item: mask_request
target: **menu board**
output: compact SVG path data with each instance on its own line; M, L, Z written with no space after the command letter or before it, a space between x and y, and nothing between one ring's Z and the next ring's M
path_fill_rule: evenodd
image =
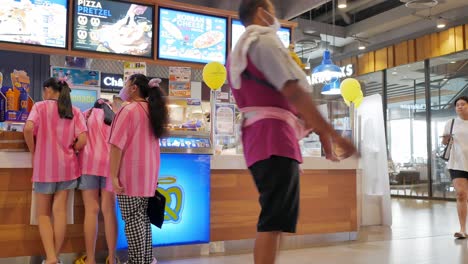
M154 11L152 6L117 1L105 0L96 1L80 0L75 0L73 34L73 49L80 50L101 52L144 57L152 57L153 51L153 29L152 27Z
M67 16L68 0L25 0L21 1L15 0L2 0L0 12L0 41L16 43L20 43L52 47L66 48Z
M232 34L231 45L231 49L234 49L235 46L241 36L245 31L245 27L243 25L240 20L233 19L232 22ZM281 27L277 34L281 41L287 49L289 47L291 40L291 28Z
M159 8L159 15L158 53L158 59L164 59L191 62L200 63L219 62L225 65L227 46L227 18L192 13L164 8Z

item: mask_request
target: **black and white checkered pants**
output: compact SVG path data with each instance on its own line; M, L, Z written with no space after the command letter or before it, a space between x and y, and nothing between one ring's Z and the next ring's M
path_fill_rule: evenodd
M152 237L150 220L147 214L148 201L148 197L134 197L123 195L117 195L122 217L125 223L125 231L128 244L128 264L151 264L153 259L152 248Z

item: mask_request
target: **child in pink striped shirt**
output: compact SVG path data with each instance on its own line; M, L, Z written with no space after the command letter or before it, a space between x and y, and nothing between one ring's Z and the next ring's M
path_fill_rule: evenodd
M95 246L97 237L98 217L100 208L99 203L99 196L101 196L101 208L104 218L106 239L108 250L108 257L105 264L112 264L116 263L116 258L115 253L116 249L117 225L115 207L115 195L112 189L112 182L108 180L109 172L109 165L110 145L108 142L112 123L115 115L107 99L98 99L93 107L84 113L88 129L87 136L88 140L87 144L79 156L82 176L80 178L78 184L78 189L82 191L82 196L85 209L84 228L86 251L86 255L82 256L75 261L75 264L96 264L95 255Z
M162 90L159 87L160 79L152 79L150 82L146 76L140 74L136 74L129 77L119 96L125 101L131 102L125 105L116 116L112 126L112 131L109 141L111 145L110 164L110 173L115 191L117 195L122 217L125 222L125 231L128 243L128 264L153 264L157 262L152 253L152 238L150 221L147 214L148 198L154 196L157 185L160 161L160 154L159 139L166 131L168 120L168 112Z
M33 169L33 187L37 203L37 220L42 241L46 254L45 264L52 264L59 263L58 257L64 241L66 229L66 222L67 202L69 191L77 187L77 179L81 175L76 152L82 150L86 143L86 126L84 118L78 108L72 106L70 95L71 89L65 81L52 78L43 83L43 95L44 101L36 103L33 107L24 128L25 140L32 155ZM52 216L55 221L51 222Z

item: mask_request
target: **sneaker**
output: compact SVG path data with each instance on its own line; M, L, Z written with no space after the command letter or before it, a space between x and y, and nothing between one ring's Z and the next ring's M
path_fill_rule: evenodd
M74 264L85 264L86 257L88 256L85 255L80 256L79 258L75 260ZM59 264L63 264L62 263L59 259Z
M121 264L120 260L117 256L115 259L115 263L117 264ZM108 258L107 256L106 261L106 262L104 263L109 264L109 256Z
M58 264L63 264L60 259L57 263ZM44 260L43 259L42 264L46 264L46 260Z

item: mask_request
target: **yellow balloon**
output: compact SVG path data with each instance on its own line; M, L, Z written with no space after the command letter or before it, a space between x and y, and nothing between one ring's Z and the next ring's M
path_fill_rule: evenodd
M359 106L360 106L362 102L364 97L361 95L359 97L354 100L355 108L359 108Z
M340 88L342 96L346 101L352 102L358 98L360 96L362 96L362 92L360 82L353 78L347 78L341 82Z
M216 62L213 62L206 64L203 70L203 80L209 88L213 90L217 90L221 88L225 82L226 81L227 73L226 68L220 63Z
M345 103L348 107L350 106L350 102L343 98L343 99Z

